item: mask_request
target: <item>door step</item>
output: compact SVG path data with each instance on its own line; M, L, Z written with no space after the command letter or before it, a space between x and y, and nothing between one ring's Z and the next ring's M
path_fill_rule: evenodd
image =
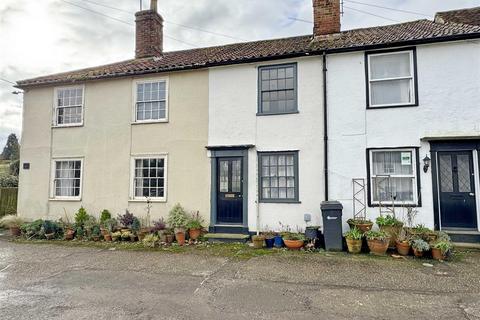
M480 244L480 232L476 231L470 231L464 230L466 231L452 230L444 230L450 237L453 243L469 244Z
M232 243L232 242L236 243L240 242L241 243L245 243L249 240L250 236L245 234L225 233L209 233L204 236L209 242L218 243Z
M210 226L209 231L209 233L213 233L230 234L228 233L235 234L239 234L248 235L249 233L248 228L245 227L241 225L225 225L221 224L223 225L216 225Z

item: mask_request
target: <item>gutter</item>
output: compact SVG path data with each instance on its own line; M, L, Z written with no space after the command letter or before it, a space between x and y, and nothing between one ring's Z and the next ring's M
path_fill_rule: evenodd
M324 197L324 201L329 201L329 190L328 155L328 112L327 86L327 54L324 50L322 57L323 71L322 69L323 77L323 113L324 119L323 123L324 129L324 193L325 191Z

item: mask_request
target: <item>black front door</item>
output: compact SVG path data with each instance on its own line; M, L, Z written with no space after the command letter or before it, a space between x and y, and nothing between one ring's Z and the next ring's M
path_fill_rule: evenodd
M217 223L222 224L241 224L243 221L243 190L242 167L242 157L229 157L227 158L217 158L217 219Z
M471 151L454 151L450 152L438 152L438 169L441 224L443 228L455 228L476 229L477 227L475 190L473 166L473 156Z

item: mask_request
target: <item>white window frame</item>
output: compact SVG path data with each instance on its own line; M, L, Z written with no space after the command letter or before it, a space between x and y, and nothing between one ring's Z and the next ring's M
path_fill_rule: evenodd
M51 171L50 194L50 200L69 201L81 201L82 197L83 189L83 185L84 163L84 159L81 157L76 157L72 158L53 158L51 161ZM80 161L81 168L80 169L80 183L79 196L56 196L55 183L56 166L56 162L65 162L68 161Z
M131 156L131 162L130 185L130 202L146 202L148 198L141 196L143 197L135 197L135 162L136 160L151 159L153 158L158 159L164 159L164 197L151 197L148 199L152 202L167 202L168 186L168 153L158 153L156 154L136 154Z
M169 77L156 77L158 78L138 79L133 81L132 91L133 97L132 124L165 123L169 123ZM137 84L157 83L155 82L165 82L165 118L153 120L152 119L144 120L137 120L137 105L138 104L137 97Z
M387 175L374 175L373 164L373 153L378 152L412 152L412 175L399 175L401 174L389 175L396 178L413 178L413 201L396 201L395 204L397 206L405 205L414 206L419 206L418 187L418 180L419 178L417 168L417 149L413 148L386 148L384 149L370 149L369 152L369 163L368 163L370 175L370 179L369 183L370 187L369 193L370 201L372 205L376 206L380 205L380 201L374 201L374 185L373 180L378 176L389 176ZM392 205L393 201L382 201L381 204L384 205Z
M416 81L414 54L414 49L409 49L407 50L397 51L382 53L367 53L368 71L368 94L369 92L368 100L369 104L368 105L369 108L394 107L399 106L414 106L417 104ZM404 80L407 79L411 79L410 85L411 85L410 89L412 93L412 102L408 103L402 103L380 104L376 104L376 105L372 103L372 82L380 82L392 80ZM411 76L395 77L378 79L372 80L371 77L371 58L380 56L391 55L403 54L405 53L409 53L410 61L410 72Z
M70 86L56 87L54 89L53 109L52 122L52 126L55 127L77 127L82 126L84 125L85 103L85 85L72 85L74 86ZM81 120L79 123L59 124L58 121L58 110L64 107L59 107L58 104L58 91L63 90L65 89L82 89L82 101L81 110L82 108L81 116Z

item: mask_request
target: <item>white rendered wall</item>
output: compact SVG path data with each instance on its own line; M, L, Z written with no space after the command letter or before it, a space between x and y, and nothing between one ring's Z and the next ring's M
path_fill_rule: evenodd
M250 231L257 231L257 151L278 151L299 150L299 203L260 203L258 208L260 217L260 229L279 229L279 222L293 229L305 228L304 213L310 213L313 219L311 225L321 225L320 204L324 197L323 184L323 128L322 91L322 68L321 57L308 57L295 60L272 61L265 64L253 64L215 68L210 70L209 80L209 146L226 146L252 144L256 146L249 151L248 194L248 222ZM298 86L298 114L257 116L257 96L258 67L262 65L271 65L297 62Z
M458 42L417 46L419 106L371 110L366 110L366 102L364 52L358 52L328 56L329 143L330 179L330 200L340 200L344 206L344 222L352 216L352 178L367 178L366 149L382 147L419 147L420 165L423 169L422 160L430 150L430 144L420 139L429 136L480 136L480 41ZM433 206L433 189L430 169L427 174L420 170L422 206L418 211L416 222L425 224L432 228L434 223ZM379 213L378 208L367 208L368 215L373 220Z

